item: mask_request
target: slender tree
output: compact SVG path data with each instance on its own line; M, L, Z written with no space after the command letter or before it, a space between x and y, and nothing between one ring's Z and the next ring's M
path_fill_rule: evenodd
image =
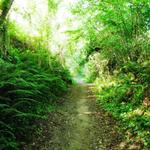
M11 7L14 1L15 0L3 0L1 5L1 9L0 20L0 27L4 22Z
M12 5L14 1L15 0L3 0L0 6L1 13L0 16L0 47L1 57L5 58L6 60L8 53L6 46L6 38L7 28L5 23L7 15L8 15L9 11L10 10Z

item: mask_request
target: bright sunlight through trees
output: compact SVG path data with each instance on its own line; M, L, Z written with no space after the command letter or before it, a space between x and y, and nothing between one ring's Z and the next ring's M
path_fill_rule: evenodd
M0 150L75 150L79 149L88 150L150 150L150 53L150 2L147 0L0 0L0 116Z

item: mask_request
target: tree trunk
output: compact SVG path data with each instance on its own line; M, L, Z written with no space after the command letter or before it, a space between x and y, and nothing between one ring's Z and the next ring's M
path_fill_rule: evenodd
M5 47L6 43L6 40L7 36L6 38L7 34L6 36L7 32L7 28L5 24L5 21L10 9L11 9L12 3L13 5L14 0L4 0L1 5L1 6L0 10L1 8L0 21L0 47L1 57L4 57L2 58L7 59L8 52L6 46Z
M4 0L1 6L2 6L1 10L2 10L0 17L0 26L3 25L4 22L11 7L14 1L15 0Z

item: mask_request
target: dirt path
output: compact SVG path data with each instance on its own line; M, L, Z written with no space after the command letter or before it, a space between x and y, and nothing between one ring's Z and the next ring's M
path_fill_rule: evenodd
M93 95L92 91L93 85L85 85L81 84L71 88L68 95L65 99L65 101L62 106L58 109L57 113L53 114L53 117L50 117L48 123L46 123L45 132L44 136L39 138L31 145L29 149L38 150L115 150L119 149L119 144L121 141L122 137L119 133L116 122L109 115L96 105L94 93Z

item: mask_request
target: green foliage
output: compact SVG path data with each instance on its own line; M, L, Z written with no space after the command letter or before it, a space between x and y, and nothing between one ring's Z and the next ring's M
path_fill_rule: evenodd
M55 11L56 11L58 3L56 0L55 1L53 0L48 0L48 4L49 10L50 12Z
M142 1L135 0L133 1L121 1L115 0L110 2L106 0L102 1L95 0L93 1L81 0L73 10L73 11L79 18L83 20L79 30L81 30L77 36L79 35L84 37L84 40L86 40L85 48L87 53L87 57L95 52L99 52L103 56L110 62L110 67L112 71L117 67L129 61L143 61L148 58L149 54L149 39L148 35L149 27L149 16L148 18L149 10L149 2L144 0ZM82 32L82 35L79 34Z
M141 143L142 145L149 146L150 144L149 137L150 139L149 131L150 125L150 121L149 117L150 113L149 106L150 105L149 100L149 87L148 85L150 76L148 69L147 70L148 65L144 64L139 64L134 62L125 64L121 69L121 72L114 77L109 80L104 79L105 84L103 84L103 78L99 79L100 81L101 82L97 81L97 85L99 89L98 96L98 102L101 103L104 108L112 114L116 118L122 121L122 125L124 129L128 131L128 129L133 136L134 134L134 140ZM113 83L108 83L111 81Z
M63 66L66 62L72 73L83 75L88 82L96 82L98 90L98 100L103 106L107 110L123 123L125 129L130 131L135 137L137 141L141 140L142 144L148 147L150 143L148 130L150 126L149 113L149 84L150 80L149 55L149 31L150 19L149 15L150 3L146 0L96 0L81 0L72 7L72 12L75 16L62 21L67 22L72 28L65 32L67 35L67 43L58 40L58 44L56 39L57 46L67 61L62 65L58 57L52 55L48 50L49 44L48 42L51 38L52 30L49 26L49 17L45 17L41 20L48 20L33 27L40 34L35 38L24 33L20 27L14 23L10 23L4 24L5 31L1 30L3 34L0 38L0 44L3 45L1 49L0 70L0 106L1 122L0 120L1 132L0 143L3 143L1 149L19 149L18 139L23 138L27 131L31 133L34 131L35 127L33 122L37 119L41 118L45 118L45 112L53 110L53 105L56 101L57 97L61 96L67 89L67 84L72 82L68 70ZM56 12L59 1L47 0L49 12ZM33 16L26 14L26 12L22 12L24 16L28 16L26 20L28 23L34 21ZM60 28L61 24L57 24L54 28L54 35L56 30L61 31L67 26ZM6 5L8 0L0 2L0 9ZM77 21L79 24L75 27Z
M0 10L1 8L0 17L0 21L5 19L5 23L6 22L0 30L2 34L0 36L0 103L0 113L1 117L0 122L0 149L21 149L21 142L30 141L31 139L30 135L36 131L38 124L36 125L37 120L42 119L46 119L46 114L54 110L57 102L60 97L67 91L68 85L72 83L72 80L69 72L67 68L63 66L57 56L53 56L48 48L48 42L45 42L50 39L51 31L48 17L43 15L40 19L45 21L38 24L38 28L34 26L35 30L38 32L38 36L29 35L21 25L16 22L12 22L8 17L4 18L7 14L9 10L7 10L10 1L6 0L2 0L0 3ZM29 12L24 12L18 8L17 3L15 3L11 13L16 13L25 20L27 24L31 23L36 11L37 6L33 7L29 5ZM48 5L49 11L49 16L52 15L52 11L54 12L57 6L57 2L51 0L42 1ZM1 11L8 11L1 18ZM35 12L30 16L30 11ZM31 5L30 1L26 2ZM32 33L32 26L31 28L30 28Z
M95 82L97 86L98 92L98 102L101 103L104 108L112 114L123 123L123 127L128 131L129 130L135 139L135 141L139 142L148 147L150 144L149 138L150 140L149 133L150 123L149 116L150 112L149 108L150 104L149 97L150 70L149 65L149 27L150 19L149 15L150 3L145 0L127 0L123 1L113 0L114 1L105 0L101 1L97 0L90 1L86 0L80 0L78 4L71 11L81 20L80 31L76 36L80 35L80 40L82 37L86 41L83 47L84 51L83 55L87 55L84 57L85 69L84 74L87 82ZM71 38L75 36L75 34L71 34ZM81 59L83 58L81 55Z
M1 120L0 124L1 126L1 135L0 139L1 143L1 149L10 148L15 148L15 146L17 150L17 145L16 140L19 140L19 137L24 137L26 134L26 132L33 132L32 122L37 119L44 118L44 112L50 104L54 103L54 100L63 94L67 89L67 83L71 82L70 76L66 69L63 68L59 62L55 57L50 57L50 67L46 66L47 61L41 58L40 64L38 63L40 52L34 53L30 51L23 52L21 53L15 49L15 55L12 49L11 53L16 57L12 57L12 63L15 59L15 64L8 62L6 62L1 59L0 62L0 67L1 71L0 76L0 99L1 105L0 103L1 110L0 108ZM41 111L39 106L44 106Z
M67 91L68 85L72 83L72 80L68 69L63 66L57 56L53 56L48 48L48 42L45 42L50 39L51 31L48 17L43 15L40 19L45 21L40 23L39 25L37 20L38 27L34 26L39 36L35 37L26 33L24 27L18 25L17 21L12 23L11 19L6 18L8 12L12 4L13 0L2 0L0 3L0 22L5 22L0 30L1 33L0 38L0 105L0 113L1 117L0 122L0 150L13 149L22 149L20 143L26 141L30 141L31 139L30 135L36 132L38 125L36 125L37 120L42 119L46 119L46 114L54 110L57 102L60 97ZM36 12L36 8L38 8L38 6L33 7L29 5L29 12L24 12L18 8L17 3L15 3L11 13L16 13L30 24ZM49 16L56 10L57 2L52 0L42 1L49 6L44 9L49 8ZM30 11L35 12L30 16ZM32 5L29 0L27 4ZM32 33L32 26L31 28L30 28Z
M6 61L0 58L0 109L1 119L0 124L1 128L0 141L0 145L1 145L0 149L19 149L19 142L20 142L26 139L30 140L29 134L33 133L36 129L34 122L39 119L46 119L45 114L50 111L53 111L56 101L63 93L67 91L68 84L72 83L71 77L67 69L61 65L60 60L56 57L51 55L45 47L37 49L37 46L30 50L26 50L23 43L19 43L19 47L24 47L21 49L16 49L17 45L12 43L11 45L12 48L9 49L9 59ZM28 43L31 45L32 44L34 47L34 43ZM14 37L12 42L15 40Z

